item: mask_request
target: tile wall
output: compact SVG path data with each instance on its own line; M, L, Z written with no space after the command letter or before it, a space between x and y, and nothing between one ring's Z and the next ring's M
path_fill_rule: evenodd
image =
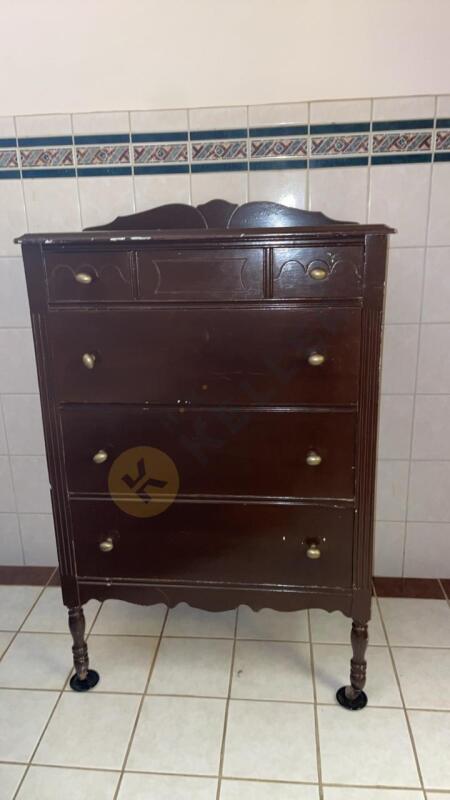
M0 564L52 564L56 561L30 323L20 253L12 238L26 231L75 230L167 202L199 203L218 197L240 203L264 199L322 211L336 218L387 223L398 228L390 249L383 356L378 478L375 573L384 576L450 577L450 99L450 95L218 108L32 116L0 119Z

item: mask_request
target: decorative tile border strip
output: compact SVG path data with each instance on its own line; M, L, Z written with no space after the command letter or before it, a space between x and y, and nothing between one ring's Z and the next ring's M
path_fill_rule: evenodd
M125 133L11 138L0 139L0 179L116 176L237 171L246 171L367 166L442 162L450 160L450 118L431 118L350 123L267 125L254 127L211 130Z

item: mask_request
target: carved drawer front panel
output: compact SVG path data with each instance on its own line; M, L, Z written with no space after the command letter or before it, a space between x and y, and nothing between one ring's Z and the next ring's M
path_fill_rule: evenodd
M351 588L352 581L353 513L351 509L235 502L221 503L175 502L159 514L139 518L120 509L110 500L72 500L71 511L77 572L80 577L134 578L181 584L217 583L222 584L334 587Z
M273 249L273 297L278 298L303 297L350 298L362 296L363 284L363 251L362 246L348 246L305 248L291 247Z
M50 313L48 319L54 385L58 401L77 402L111 402L166 403L180 406L201 405L346 404L357 401L360 339L360 310L356 308L299 308L283 306L269 308L261 306L248 308L229 307L220 309L203 307L94 311L55 311Z
M180 250L166 249L141 251L137 254L138 266L139 298L145 300L166 301L239 300L263 298L263 253L262 249L242 248L216 249L193 250L187 249Z
M131 265L133 256L131 252L109 251L71 252L62 250L58 251L53 250L45 252L45 266L49 303L76 303L123 302L132 301L133 295Z
M68 485L71 492L108 493L111 467L119 458L137 480L141 470L141 479L130 488L128 480L118 486L114 481L114 490L134 495L152 474L157 479L161 451L173 460L178 474L180 493L184 495L220 495L307 498L352 498L354 494L354 452L356 415L352 412L279 411L205 408L201 409L153 409L148 407L106 406L89 406L81 408L66 407L61 411ZM132 448L138 448L125 458L122 454Z

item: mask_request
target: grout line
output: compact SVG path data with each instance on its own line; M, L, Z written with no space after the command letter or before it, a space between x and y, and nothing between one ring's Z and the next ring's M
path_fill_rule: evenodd
M114 795L112 800L117 800L120 791L130 752L141 714L144 702L147 696L147 694L161 645L164 630L170 611L169 607L167 607L158 640L149 669L147 680L141 698L132 730L130 736L120 772L120 775Z
M235 616L234 633L230 667L228 689L225 707L223 731L220 754L217 788L216 796L216 800L220 800L221 789L221 785L223 777L223 770L225 750L228 721L229 709L231 698L231 693L233 680L234 666L237 642L237 635L239 612L239 607L237 607Z
M312 632L310 614L309 608L307 614L308 618L308 622L310 653L310 663L313 692L314 714L315 739L316 747L317 770L318 782L319 800L323 800L323 781L321 759L320 738L318 712L316 679L315 674L314 649L312 638Z
M129 160L131 169L132 187L132 204L133 208L132 213L135 214L136 212L136 195L135 174L134 149L132 139L131 113L128 109L127 114L128 123L129 145Z

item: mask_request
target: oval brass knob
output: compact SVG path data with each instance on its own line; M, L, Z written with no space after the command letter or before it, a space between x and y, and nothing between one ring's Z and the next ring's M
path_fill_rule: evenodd
M322 461L322 459L320 455L314 451L309 451L306 457L306 462L308 466L315 467L320 465Z
M107 537L105 540L101 541L99 545L99 550L100 548L101 552L106 553L110 552L114 549L114 545L113 541L111 537Z
M308 272L309 276L315 280L319 281L323 280L328 276L328 272L325 268L319 267L314 267Z
M75 280L79 283L85 285L91 284L93 280L93 276L88 273L84 272L80 272L75 274Z
M319 366L323 364L325 360L325 356L319 353L315 352L310 354L308 358L308 363L312 366Z
M94 368L95 364L96 358L94 354L86 353L84 353L82 357L82 362L85 367L90 370Z
M306 554L309 559L315 560L320 558L321 556L321 552L317 543L315 542L311 542L306 550Z
M100 464L105 463L108 458L108 453L104 450L99 450L98 452L94 454L93 459L92 459L94 463L99 465Z

